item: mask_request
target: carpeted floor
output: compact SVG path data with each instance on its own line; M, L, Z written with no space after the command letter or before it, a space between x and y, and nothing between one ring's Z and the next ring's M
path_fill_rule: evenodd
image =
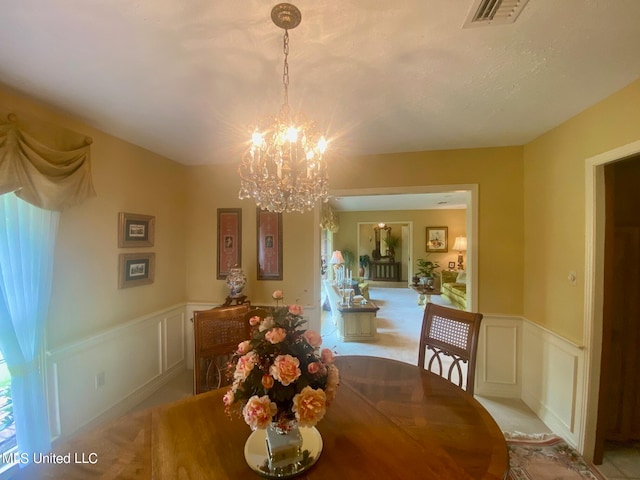
M518 432L505 434L509 451L510 465L509 480L606 480L593 465L584 460L581 455L561 438L553 434L524 435Z
M323 347L331 348L341 355L363 355L390 358L413 364L417 363L419 337L421 328L424 309L417 305L418 295L412 290L408 288L385 288L375 287L370 289L371 300L381 309L377 312L377 322L378 340L374 342L343 342L338 338L336 328L332 321L330 312L324 312L322 325ZM451 306L444 297L434 295L431 302Z

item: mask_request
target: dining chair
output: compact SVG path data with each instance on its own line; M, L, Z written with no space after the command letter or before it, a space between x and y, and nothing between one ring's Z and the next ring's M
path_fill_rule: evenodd
M419 346L418 365L449 380L472 395L474 391L476 358L480 325L483 315L479 313L470 312L454 309L431 303L427 303L424 313ZM462 364L466 364L466 374L463 373Z
M248 304L216 307L208 310L194 311L193 315L195 345L194 352L194 395L218 388L228 383L226 374L227 365L240 342L249 339L250 331L250 326L247 315L251 308Z

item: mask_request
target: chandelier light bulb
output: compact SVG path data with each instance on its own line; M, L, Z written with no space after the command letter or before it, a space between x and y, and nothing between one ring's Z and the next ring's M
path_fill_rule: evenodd
M324 154L327 148L328 144L328 143L325 137L323 136L322 136L319 141L318 144L318 149L322 155L323 154Z
M286 139L291 143L295 143L297 141L298 131L295 127L291 126L287 129L286 135Z
M264 138L262 134L256 131L252 135L252 145L255 147L259 147L263 145L264 143Z

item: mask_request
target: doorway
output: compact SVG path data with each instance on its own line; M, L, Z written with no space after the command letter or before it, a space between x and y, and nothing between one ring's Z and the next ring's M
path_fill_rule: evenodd
M606 399L599 405L601 378L607 376L608 362L607 353L602 350L611 342L605 336L610 334L604 328L604 302L605 282L610 282L611 269L605 276L605 223L607 216L605 198L614 192L611 188L607 189L605 183L605 169L607 165L634 158L636 162L640 155L640 140L586 159L585 169L585 340L588 354L585 359L584 406L581 410L578 447L588 460L601 461L603 452L604 440L603 430L598 428L600 407L606 410ZM615 270L615 264L609 261L608 268ZM616 244L610 241L609 246Z
M600 464L609 441L626 443L640 440L640 378L637 373L640 368L640 351L637 347L640 343L640 299L638 295L640 288L640 219L637 214L640 209L640 193L637 188L640 183L640 156L611 163L604 166L605 196L605 225L602 339L600 381L594 462Z
M455 192L464 196L466 215L466 230L468 241L468 248L466 254L467 288L467 310L476 312L478 308L478 229L479 207L479 189L477 184L455 184L453 185L444 185L409 187L388 187L334 190L330 192L330 196L339 198L344 197L354 198L376 196L413 196L421 194L446 193ZM412 273L412 268L407 270Z

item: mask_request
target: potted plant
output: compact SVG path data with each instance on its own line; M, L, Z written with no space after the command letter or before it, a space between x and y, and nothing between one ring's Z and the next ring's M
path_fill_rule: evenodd
M394 261L395 253L395 248L399 246L400 242L400 237L391 235L388 235L384 240L385 244L387 248L387 254L390 258L388 259L392 262Z
M438 274L435 270L440 267L438 263L433 261L420 258L417 260L418 270L418 277L427 279L427 283L429 283L429 279L431 279L431 285L433 282L433 278L438 276Z
M359 258L359 265L360 267L359 276L364 278L365 276L365 271L366 267L368 267L370 263L370 259L369 255L364 254L366 255L360 255Z

